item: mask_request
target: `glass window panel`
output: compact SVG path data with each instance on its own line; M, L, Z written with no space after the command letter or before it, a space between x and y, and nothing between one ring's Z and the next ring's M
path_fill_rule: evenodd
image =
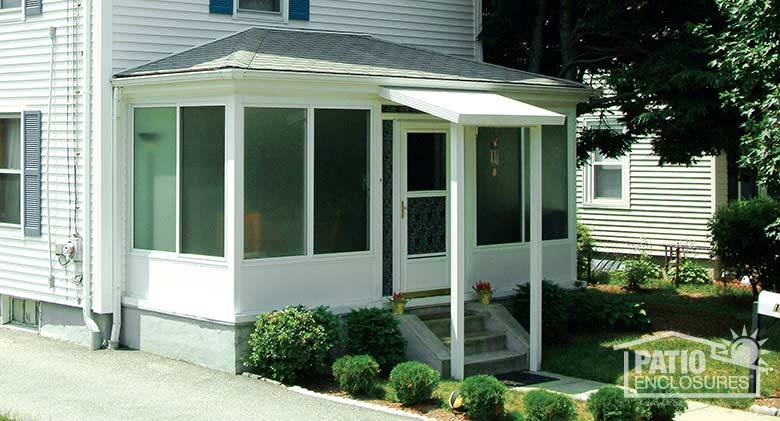
M21 7L21 0L0 0L0 8L5 9L17 8Z
M176 110L173 106L159 108L138 108L134 110L133 215L134 247L139 249L175 252L176 248Z
M244 200L245 204L244 254L246 259L302 255L306 254L306 153L307 109L259 108L245 108Z
M567 126L542 126L542 171L543 175L542 194L543 201L542 208L543 217L542 234L544 240L563 239L568 237L568 164L567 141Z
M16 224L20 224L20 213L21 209L20 200L20 191L21 181L19 174L0 174L0 223Z
M622 165L596 165L594 168L594 192L595 198L604 199L622 199Z
M225 106L207 106L205 107L181 107L180 115L181 203L181 243L180 248L182 253L212 256L224 256L224 179L225 157Z
M261 11L265 11L280 12L280 0L239 0L239 9L244 10Z
M446 133L407 133L407 191L425 191L446 190Z
M0 168L7 169L21 169L21 155L20 146L21 142L20 125L20 119L15 118L0 119Z
M522 191L521 138L522 128L487 128L481 127L478 132L476 157L477 161L477 245L514 243L522 241Z
M362 251L368 250L369 236L369 142L370 112L366 110L343 110L319 109L315 112L314 145L314 254Z

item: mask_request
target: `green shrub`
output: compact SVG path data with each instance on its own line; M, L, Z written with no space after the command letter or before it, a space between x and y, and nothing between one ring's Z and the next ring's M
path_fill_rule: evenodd
M606 285L610 284L612 276L611 276L610 272L603 270L593 270L591 276L591 284L598 285Z
M689 259L681 259L679 269L679 276L678 280L680 284L709 284L712 280L710 274L707 269L703 267L693 260ZM676 269L670 269L672 273L676 273Z
M360 355L356 356L345 356L335 361L332 367L332 373L334 378L338 383L341 389L353 395L364 395L373 391L378 382L378 378L380 371L378 363L369 355Z
M526 418L529 421L570 421L576 416L576 412L573 401L567 396L543 390L534 390L525 395L524 399Z
M654 263L649 255L643 253L638 256L624 261L624 266L623 270L619 272L619 276L626 290L633 292L640 291L650 278L660 278L662 274L660 266Z
M669 396L671 397L644 398L639 401L639 419L642 421L674 421L675 416L684 412L688 407L686 400L682 398ZM643 393L668 393L668 391L642 390Z
M589 278L590 264L590 260L595 249L595 241L591 234L591 230L585 224L577 223L576 231L577 237L577 273L578 279L593 281Z
M764 289L780 291L780 267L777 263L780 252L780 238L767 231L780 217L780 201L764 198L757 198L749 200L731 202L726 206L719 208L709 224L713 242L713 256L719 256L723 267L739 278L746 276L756 276ZM758 293L754 284L754 295Z
M644 306L644 303L633 303L620 298L609 298L602 302L602 308L599 314L599 319L601 324L613 329L618 329L632 331L649 331L652 327L652 323Z
M407 341L401 334L398 320L387 309L371 308L355 309L346 316L347 333L346 348L347 353L354 355L368 354L373 357L385 373L397 364L405 360Z
M505 400L506 386L492 376L486 375L477 375L468 378L463 381L461 390L464 405L470 418L477 421L491 420L496 419L503 415Z
M542 286L542 320L544 340L549 343L557 341L563 336L566 331L567 325L567 308L566 291L556 283L545 280ZM530 307L530 285L528 283L517 286L511 308L514 317L524 328L529 329Z
M595 421L638 421L638 415L637 400L625 397L623 390L615 386L604 386L589 398L587 406L593 416Z
M322 322L329 311L324 308L311 310L303 306L291 306L284 309L259 315L249 341L250 353L244 363L249 367L253 367L259 374L283 382L295 382L300 374L324 370L330 350L335 346L334 339Z
M572 332L593 331L598 331L602 329L601 320L604 309L604 298L599 294L594 294L586 290L587 291L574 291L567 294L566 310L568 331Z
M426 364L414 361L408 361L400 364L393 368L389 377L389 385L394 391L398 400L404 405L408 406L424 402L430 399L433 392L440 380L440 376L438 372Z

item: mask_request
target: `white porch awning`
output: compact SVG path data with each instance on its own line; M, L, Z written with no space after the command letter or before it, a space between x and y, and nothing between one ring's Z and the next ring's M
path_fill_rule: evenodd
M424 90L393 88L383 88L380 95L384 98L435 116L456 124L469 125L496 126L520 126L561 125L565 124L565 116L542 108L493 93L457 91Z

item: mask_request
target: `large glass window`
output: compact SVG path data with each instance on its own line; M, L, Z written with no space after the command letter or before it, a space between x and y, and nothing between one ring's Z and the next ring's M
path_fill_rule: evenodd
M563 239L568 237L568 163L567 140L567 126L542 126L542 165L543 181L542 196L543 200L542 209L543 214L542 235L544 240Z
M245 238L245 258L274 257L300 255L306 254L306 147L307 109L259 108L245 108L244 200L245 204L244 228Z
M437 191L446 190L447 177L446 168L446 134L439 132L413 132L408 134L407 149L407 191Z
M250 11L273 12L280 12L280 4L281 0L239 0L238 5L238 9L244 11Z
M224 223L225 107L220 106L204 107L173 107L139 108L134 109L133 182L133 246L138 249L164 251L211 256L224 256ZM178 249L176 244L177 231L180 239ZM176 125L178 110L180 125ZM179 159L177 160L177 133ZM179 192L177 209L177 185Z
M476 148L477 170L476 182L477 186L477 245L516 243L522 241L522 143L521 138L522 128L487 128L481 127L478 131Z
M368 250L369 239L369 143L370 111L363 110L315 109L314 131L314 254L362 251Z
M0 114L0 223L20 224L21 218L21 205L20 201L21 193L21 134L20 129L21 125L19 116L10 116L4 117Z
M134 248L149 250L176 251L176 107L163 107L161 108L138 108L134 110L134 162L133 166L134 182L133 186L134 196Z
M224 203L225 191L224 187L225 149L225 108L219 105L209 107L182 107L180 111L181 155L181 180L180 184L181 216L181 252L189 254L224 256Z

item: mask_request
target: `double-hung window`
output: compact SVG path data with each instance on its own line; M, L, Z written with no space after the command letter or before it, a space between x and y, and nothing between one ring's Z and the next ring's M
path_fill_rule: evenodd
M370 111L357 109L272 108L248 107L244 111L244 259L298 256L305 256L369 251L369 153Z
M22 0L0 0L0 10L17 9L21 8L21 4Z
M0 224L20 225L21 221L21 176L22 172L21 131L21 117L17 114L5 115L0 113Z
M596 205L628 206L629 202L628 177L628 171L629 159L628 155L616 158L610 158L604 155L600 151L596 151L592 154L590 164L588 170L588 194L590 203Z
M182 106L139 108L134 109L133 184L133 248L141 250L175 252L184 254L220 257L224 257L225 139L225 106Z
M238 4L237 7L239 11L261 12L272 13L280 13L282 0L238 0Z

